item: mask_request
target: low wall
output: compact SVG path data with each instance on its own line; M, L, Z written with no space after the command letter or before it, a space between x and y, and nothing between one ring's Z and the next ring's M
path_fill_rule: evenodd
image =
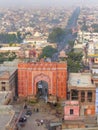
M61 129L64 130L98 130L98 127L93 127L91 128L78 128L66 129Z

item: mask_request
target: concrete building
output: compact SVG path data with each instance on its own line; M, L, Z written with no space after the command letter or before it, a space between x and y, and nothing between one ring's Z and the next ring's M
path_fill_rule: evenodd
M16 67L8 67L0 66L0 91L10 91L14 89L15 89L15 82L16 78L15 80L17 72L16 71Z
M18 52L20 48L21 47L1 47L0 50L0 52L5 52L9 51L14 52Z
M14 124L16 119L15 112L14 108L10 105L8 104L11 103L13 101L13 97L16 96L17 92L16 94L17 87L16 89L17 85L17 62L19 61L15 60L12 62L4 62L4 63L0 65L0 130L9 130L11 129L11 125Z
M9 103L9 101L10 103L13 98L12 92L10 91L0 91L0 106L3 105L8 105Z
M9 93L7 94L11 96L5 96L6 98L9 97L10 97L9 100L9 101L14 99L13 98L16 94L17 96L17 62L15 61L12 62L4 62L4 64L1 64L0 67L0 92L4 93L4 96L6 92L7 93Z
M95 93L96 89L95 85L92 80L92 77L90 73L70 73L69 75L68 86L68 90L69 94L68 95L68 99L71 101L79 101L80 109L80 116L84 116L95 115L95 96L96 98Z
M92 66L92 71L91 69L92 75L92 79L94 83L96 85L96 89L95 96L96 94L95 103L95 110L97 115L98 113L98 64L97 57L93 65Z
M73 48L75 53L83 53L83 44L75 44Z

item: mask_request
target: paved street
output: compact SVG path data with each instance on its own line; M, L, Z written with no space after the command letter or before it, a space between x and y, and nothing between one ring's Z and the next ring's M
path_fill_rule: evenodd
M49 122L49 121L53 121L54 122L59 120L54 116L56 115L51 114L51 112L46 113L48 112L33 112L31 117L28 117L27 121L25 126L20 129L23 130L47 130L46 124L50 123ZM41 120L41 118L44 122L44 124L42 125L38 126L37 122Z

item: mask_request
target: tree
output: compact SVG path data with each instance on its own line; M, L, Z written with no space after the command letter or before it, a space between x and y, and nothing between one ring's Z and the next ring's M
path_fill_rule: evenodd
M98 24L92 24L93 32L97 32L98 34Z
M83 67L82 63L82 59L83 55L80 53L69 52L68 55L67 61L68 65L68 71L71 72L79 72Z
M65 31L63 29L59 28L54 28L51 33L50 33L48 37L48 41L53 43L54 42L58 43L63 41L65 33Z
M3 43L10 43L17 42L17 36L14 34L2 33L0 35L0 42Z
M15 52L12 52L8 51L6 52L0 53L0 63L3 63L5 61L10 61L14 60L17 56L16 56Z
M20 32L18 30L17 35L17 42L20 43L21 43L23 39Z
M51 46L47 46L42 49L42 54L38 57L41 58L47 57L51 58L53 55L53 54L57 52L57 49L51 47Z

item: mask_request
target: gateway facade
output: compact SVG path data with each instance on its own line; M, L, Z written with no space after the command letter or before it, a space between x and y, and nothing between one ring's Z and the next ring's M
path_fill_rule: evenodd
M51 95L56 96L59 98L66 99L66 89L67 73L67 67L66 63L47 62L41 61L42 62L30 63L19 63L18 68L18 93L19 97L36 96L38 94L40 97L41 93L47 92L47 95ZM40 91L41 88L43 88L44 89Z

